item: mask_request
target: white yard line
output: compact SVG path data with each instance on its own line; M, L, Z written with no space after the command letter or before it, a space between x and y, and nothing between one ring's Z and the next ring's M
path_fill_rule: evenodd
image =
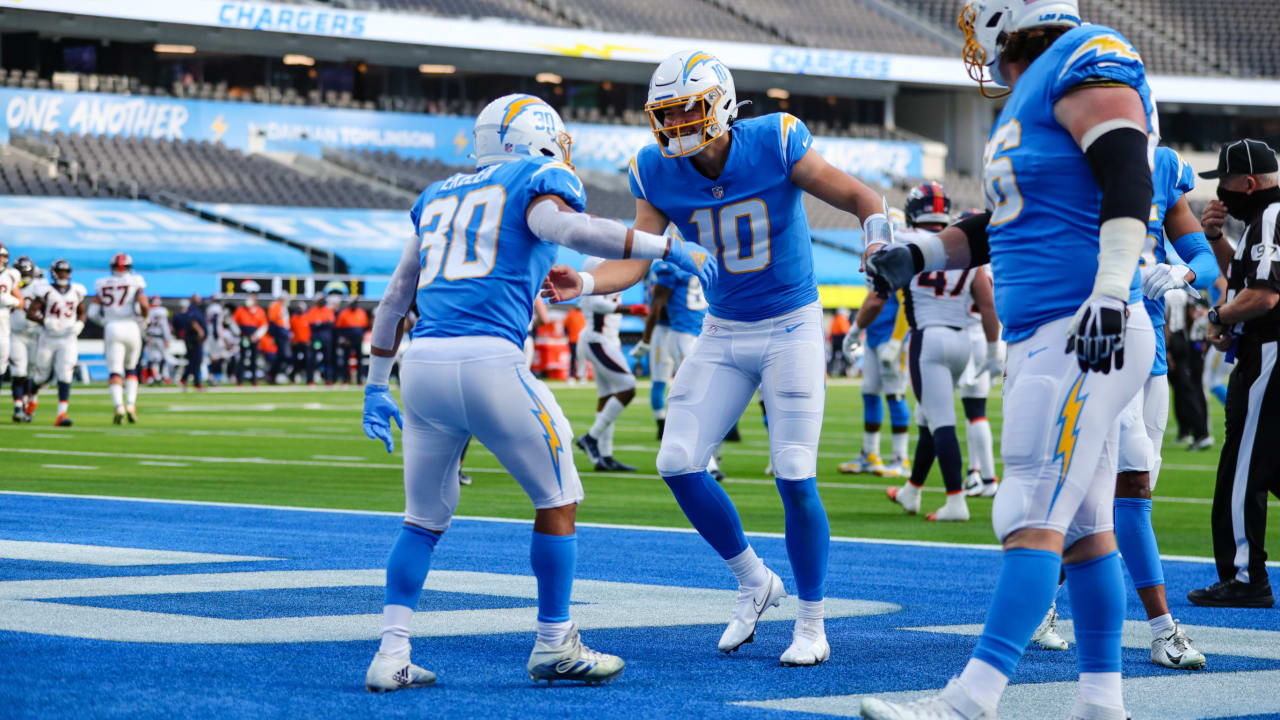
M47 469L64 470L74 470L87 471L98 470L97 466L72 465L70 464L42 464L42 467Z

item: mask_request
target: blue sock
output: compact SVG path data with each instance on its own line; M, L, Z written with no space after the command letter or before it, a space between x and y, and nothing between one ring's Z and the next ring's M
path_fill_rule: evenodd
M738 513L730 498L706 470L664 478L680 507L693 526L706 541L726 560L734 557L746 550L748 546Z
M1121 672L1121 637L1126 608L1126 597L1119 553L1113 552L1086 562L1064 566L1073 616L1080 673Z
M910 426L911 414L909 405L905 396L890 396L888 403L892 428L906 428Z
M884 412L880 395L863 394L864 423L878 425L883 423L883 418Z
M402 605L416 610L423 586L428 573L434 548L440 539L440 535L409 525L403 525L398 538L392 549L387 564L385 605Z
M1032 636L1048 609L1057 591L1061 557L1051 551L1016 548L1004 552L996 589L986 618L986 622L973 656L991 665L1007 677L1011 677Z
M537 579L539 608L537 618L538 622L565 622L570 619L569 610L573 580L575 572L577 543L576 534L560 536L543 534L535 531L532 535L530 554L532 568Z
M796 582L799 599L805 601L821 601L824 596L825 577L827 573L830 536L828 519L817 489L816 476L805 480L787 480L777 477L776 482L785 510L785 534L787 551Z
M1157 543L1151 521L1152 499L1116 498L1114 502L1114 521L1116 540L1125 563L1137 589L1165 584Z
M1216 385L1211 390L1212 394L1225 406L1227 399L1227 387L1223 385Z
M666 406L666 397L667 383L663 381L653 381L651 386L650 399L651 408L655 413L664 410Z

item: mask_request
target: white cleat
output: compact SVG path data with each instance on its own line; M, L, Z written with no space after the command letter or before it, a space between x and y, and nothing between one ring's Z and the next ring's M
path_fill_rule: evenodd
M725 653L731 653L739 649L742 645L753 641L757 624L762 614L770 608L778 606L786 594L782 581L774 572L768 570L768 582L764 585L754 588L740 586L731 618L718 643L718 649Z
M926 519L931 522L967 522L970 518L970 514L963 492L948 496L944 506L938 510L927 515Z
M1067 720L1128 720L1132 717L1123 707L1100 705L1087 702L1078 696Z
M839 472L845 474L878 474L878 471L883 470L883 464L877 453L868 453L864 451L856 458L840 464L838 467Z
M967 496L975 496L981 491L982 481L979 470L975 469L971 469L966 476L963 482L962 488Z
M867 720L996 720L996 711L994 707L986 707L970 696L958 679L953 678L941 692L909 703L896 703L869 697L862 699L860 711L861 717Z
M894 487L886 488L886 495L892 501L902 506L907 514L913 515L918 513L920 509L922 492L920 488L908 481L901 487Z
M609 682L622 673L626 663L619 657L593 650L582 643L578 628L574 624L564 645L557 647L552 647L540 641L536 641L527 664L529 675L535 682L544 680L550 685L556 680L580 681L590 685Z
M408 657L396 657L379 651L366 672L366 689L370 692L384 693L398 690L430 686L436 682L436 674L412 664Z
M877 476L886 478L909 477L911 473L911 465L909 460L905 458L895 457L892 462L885 465L878 469L871 471Z
M780 658L780 664L787 667L798 666L814 666L826 661L830 658L831 650L824 632L815 636L801 629L801 621L797 620L791 645L783 653Z
M1168 668L1197 670L1202 669L1206 666L1206 659L1203 653L1192 647L1190 639L1176 620L1173 629L1153 640L1151 652L1151 658L1154 663Z
M1046 650L1063 651L1068 649L1068 643L1056 632L1056 623L1057 617L1055 601L1052 605L1033 635L1031 642L1041 648Z

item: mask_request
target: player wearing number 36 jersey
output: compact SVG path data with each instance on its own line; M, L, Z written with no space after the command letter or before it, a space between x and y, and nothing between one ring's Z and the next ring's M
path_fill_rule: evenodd
M715 254L720 270L715 282L703 286L710 309L701 334L674 378L657 466L692 525L724 559L739 581L738 603L718 648L730 653L752 638L760 615L786 595L782 581L756 556L747 542L733 503L706 470L712 454L759 387L769 415L771 461L785 508L787 545L801 603L792 645L780 656L783 664L812 665L828 659L830 651L822 624L822 605L829 537L827 518L816 488L816 457L824 403L824 343L807 219L800 199L805 191L860 217L871 237L888 236L883 199L821 158L805 125L791 114L777 114L737 121L738 103L731 74L724 64L706 52L682 51L664 60L653 74L646 106L657 142L642 149L630 166L630 186L637 203L636 228L658 233L674 222L682 237L694 240ZM648 263L606 263L581 277L566 268L555 269L549 282L553 296L612 292L638 282L648 272Z
M137 369L142 351L142 339L139 321L146 319L149 309L143 277L132 271L132 259L127 253L119 253L112 257L110 265L112 275L96 280L94 303L100 308L103 317L105 354L109 376L109 387L114 409L113 423L120 425L126 416L131 424L137 421L136 401L138 384Z

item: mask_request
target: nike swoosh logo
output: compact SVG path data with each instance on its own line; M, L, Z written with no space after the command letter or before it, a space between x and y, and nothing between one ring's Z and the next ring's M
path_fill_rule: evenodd
M790 333L802 325L804 324L802 323L789 327L785 328L785 332Z
M763 601L758 602L753 599L753 604L757 617L761 615L765 609L765 603L767 600L767 594Z
M1027 358L1034 357L1034 356L1048 349L1047 347L1042 347L1028 353Z

